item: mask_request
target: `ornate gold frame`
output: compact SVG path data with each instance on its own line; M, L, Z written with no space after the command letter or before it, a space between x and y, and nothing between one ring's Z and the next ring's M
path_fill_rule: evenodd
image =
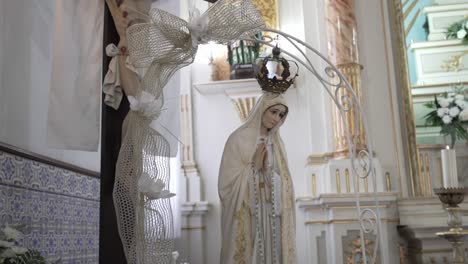
M403 147L407 157L406 162L406 171L409 176L408 180L410 196L421 196L422 194L419 170L419 155L416 142L416 130L414 120L414 111L413 109L408 68L405 41L405 32L403 22L403 16L401 0L392 0L388 2L389 14L391 29L392 48L396 63L394 69L397 82L397 92L398 100L403 103L401 104L400 117L403 122L401 122Z

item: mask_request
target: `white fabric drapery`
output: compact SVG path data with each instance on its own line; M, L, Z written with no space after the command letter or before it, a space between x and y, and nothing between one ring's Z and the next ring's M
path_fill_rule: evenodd
M84 1L69 1L55 0L55 25L53 37L51 83L50 87L47 134L47 141L49 146L54 148L92 151L96 151L99 145L101 80L102 70L102 48L104 0Z

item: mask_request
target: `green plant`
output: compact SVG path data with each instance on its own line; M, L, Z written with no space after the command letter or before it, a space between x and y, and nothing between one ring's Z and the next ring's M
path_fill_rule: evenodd
M44 264L48 263L46 261L41 255L38 251L28 249L28 251L22 254L16 255L15 257L7 258L6 258L4 262L0 262L0 263L11 264Z
M463 44L468 45L468 19L466 18L458 22L452 24L447 28L447 32L446 35L447 39L461 39Z

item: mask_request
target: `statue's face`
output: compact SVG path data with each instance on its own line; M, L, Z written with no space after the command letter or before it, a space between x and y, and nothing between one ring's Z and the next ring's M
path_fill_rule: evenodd
M287 111L287 110L286 106L280 104L269 107L264 113L262 119L262 124L265 128L270 129L271 129L277 125L285 115Z

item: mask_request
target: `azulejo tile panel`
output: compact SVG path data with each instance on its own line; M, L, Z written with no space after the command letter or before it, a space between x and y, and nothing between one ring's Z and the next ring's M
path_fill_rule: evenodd
M43 255L52 260L61 258L63 264L74 263L98 263L99 219L99 194L100 184L99 179L26 159L0 151L0 224L22 224L26 225L25 236L19 241L22 246L39 250Z

